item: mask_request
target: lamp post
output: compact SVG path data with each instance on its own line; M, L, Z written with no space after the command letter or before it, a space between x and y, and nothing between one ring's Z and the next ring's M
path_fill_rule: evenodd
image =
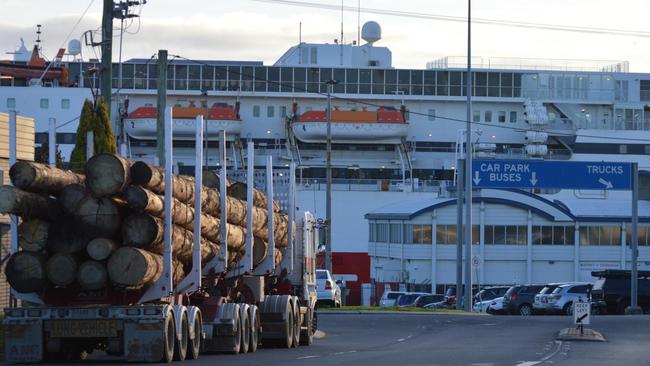
M468 49L467 58L467 81L466 86L467 102L466 141L465 182L466 186L465 197L465 233L464 237L465 241L465 280L464 311L471 311L472 287L472 281L471 274L472 268L471 264L472 252L472 155L471 142L472 92L471 40L471 0L468 0L468 21L467 44Z
M339 82L332 79L326 81L327 89L327 132L326 143L327 147L326 158L326 235L326 244L325 263L326 269L332 273L332 248L331 244L332 232L331 228L332 226L332 219L331 215L332 211L331 206L332 165L331 158L331 95L333 91L333 86Z

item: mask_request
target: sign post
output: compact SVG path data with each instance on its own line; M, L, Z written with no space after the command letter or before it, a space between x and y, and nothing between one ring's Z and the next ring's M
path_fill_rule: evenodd
M573 308L574 320L574 324L578 325L580 329L581 335L584 334L584 330L583 325L590 325L590 314L591 306L590 302L576 302L573 304L574 310Z

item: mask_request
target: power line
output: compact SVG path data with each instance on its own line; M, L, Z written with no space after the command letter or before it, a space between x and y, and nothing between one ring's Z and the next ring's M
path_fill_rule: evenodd
M360 11L373 14L402 17L463 23L467 23L467 19L463 17L452 16L417 12L411 12L373 8L361 8L346 6L340 6L302 1L284 0L250 0L252 1L272 4L314 8L339 11L343 8L345 11L356 12ZM650 32L638 30L592 27L539 23L522 22L518 21L477 18L472 18L472 23L535 29L583 33L598 34L605 34L625 36L650 37Z
M292 85L278 81L273 81L266 78L262 78L249 74L228 69L228 72L242 76L250 77L254 81L263 81L270 84L289 87L299 92L306 93L310 93L326 97L328 93L310 91L304 88L296 87ZM603 136L580 134L580 137L592 138L622 141L634 141L650 143L650 139L631 138L611 136ZM432 117L452 122L462 123L463 124L467 123L466 119L442 116L419 112L408 111L408 114L426 117ZM385 107L385 105L364 101L359 99L355 99L338 96L332 94L330 98L334 99L378 108ZM476 126L483 126L520 132L524 132L526 130L521 127L505 126L487 123L488 122L479 122L469 121ZM178 55L173 55L172 60L176 58L182 59L196 64L209 67L214 66L201 61L188 58ZM559 132L553 132L554 136L569 137L576 137L576 134Z

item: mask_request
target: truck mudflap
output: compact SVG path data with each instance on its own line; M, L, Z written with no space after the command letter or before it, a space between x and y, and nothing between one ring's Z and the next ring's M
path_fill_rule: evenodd
M14 322L4 322L5 352L6 361L14 363L19 363L42 362L44 353L43 336L43 322L39 318L34 320Z
M124 355L127 362L157 362L161 360L163 356L164 346L164 337L163 333L164 321L146 321L124 322Z

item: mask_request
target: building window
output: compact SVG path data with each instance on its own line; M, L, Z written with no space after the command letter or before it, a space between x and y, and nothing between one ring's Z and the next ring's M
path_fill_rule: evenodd
M6 102L6 106L9 110L10 109L16 108L16 99L14 98L7 98Z
M401 235L401 231L400 224L390 224L390 242L393 243L402 243Z
M370 223L369 226L369 241L371 242L375 242L376 240L376 224L374 223Z
M43 98L41 99L40 100L40 108L43 109L48 109L49 107L49 99Z
M485 122L492 122L492 111L485 111Z
M623 144L622 144L620 145L619 146L619 153L622 154L627 154L628 148L627 150L627 145Z
M280 117L284 118L287 117L287 107L285 106L280 106Z
M456 225L437 225L436 230L436 244L457 244ZM472 244L478 245L480 240L480 234L479 236L480 226L478 225L472 225Z
M532 245L574 245L574 232L572 226L532 226Z
M527 226L501 225L484 225L484 243L487 245L495 244L496 245L526 245L527 241Z
M637 226L637 240L638 246L650 246L650 242L647 237L650 236L650 228L642 226ZM626 245L631 247L632 239L632 228L630 224L626 226Z
M430 121L435 121L436 117L436 110L434 109L429 109L427 114L429 122Z
M506 112L504 111L499 111L498 116L498 122L503 123L507 122L506 121Z
M260 106L258 105L254 105L253 108L253 117L258 118L260 117Z
M61 109L70 109L70 99L62 99L61 102Z
M580 245L585 246L602 246L621 245L621 231L620 226L583 226L579 228Z
M515 111L511 111L510 114L510 122L512 123L516 123L517 121L517 117L518 113Z
M477 122L476 123L480 122L480 120L481 112L479 110L475 110L474 112L473 110L473 122Z
M385 243L388 242L389 236L389 225L385 223L379 223L381 224L376 224L377 230L377 234L376 241Z
M267 117L271 118L274 117L275 111L275 110L274 106L267 106Z
M426 225L413 224L412 227L412 243L419 244L432 244L432 225Z

